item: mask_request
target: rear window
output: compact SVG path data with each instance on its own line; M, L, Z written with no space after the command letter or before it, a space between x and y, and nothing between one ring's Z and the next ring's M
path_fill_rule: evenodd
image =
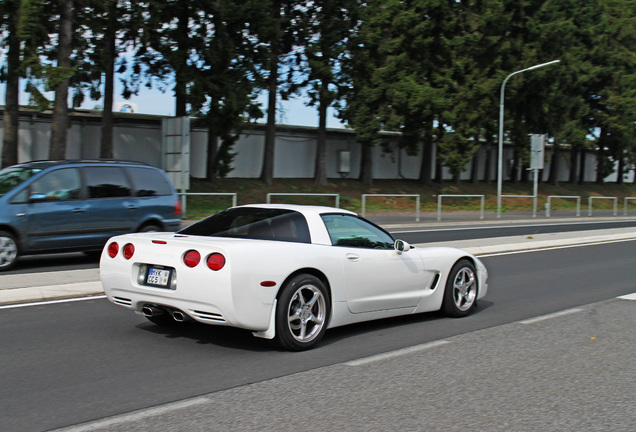
M122 170L118 167L85 167L84 172L85 180L89 198L104 198L127 197L132 195L131 191L131 187Z
M148 196L163 196L172 194L172 188L163 174L155 169L147 168L126 168L132 181L135 192L135 196L141 197Z
M242 207L229 209L211 216L180 231L178 234L220 237L243 238L307 243L311 243L311 240L307 223L303 215L295 211L279 209L267 209L252 207Z

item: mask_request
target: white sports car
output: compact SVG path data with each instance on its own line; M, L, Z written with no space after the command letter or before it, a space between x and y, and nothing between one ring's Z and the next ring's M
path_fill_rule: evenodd
M141 314L154 323L165 326L192 319L207 324L231 326L251 330L255 336L277 340L283 348L294 350L309 349L319 342L328 328L364 321L443 309L450 316L459 317L467 315L487 292L487 270L477 258L461 250L450 248L415 248L404 241L395 239L383 229L352 212L336 208L292 205L250 205L231 208L211 216L176 233L137 233L113 237L104 248L100 263L101 280L109 301Z

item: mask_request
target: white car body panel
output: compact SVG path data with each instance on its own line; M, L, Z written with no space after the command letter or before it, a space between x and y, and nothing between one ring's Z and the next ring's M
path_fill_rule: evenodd
M356 214L345 210L322 207L274 205L260 205L254 207L292 210L301 213L306 219L311 235L311 243L218 237L187 236L171 233L138 233L113 237L104 249L100 262L100 274L105 293L110 301L141 314L143 305L156 305L180 310L194 320L208 324L233 326L253 331L257 336L272 338L277 295L288 279L298 273L312 273L325 281L329 291L331 310L328 328L374 319L437 310L441 309L447 276L455 263L464 257L474 262L479 283L478 299L487 294L487 271L478 259L464 251L450 248L416 248L403 252L392 250L332 246L330 237L321 217L322 213ZM171 267L176 270L176 290L142 285L138 279L141 264ZM128 261L120 253L112 259L108 254L108 245L116 241L121 248L129 242L136 248L133 257ZM205 265L205 258L214 251L223 254L228 261L220 271L212 271ZM203 260L193 269L183 263L184 254L191 249L198 250Z

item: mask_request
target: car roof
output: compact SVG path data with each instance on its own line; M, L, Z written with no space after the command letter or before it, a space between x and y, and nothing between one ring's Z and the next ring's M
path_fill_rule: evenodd
M303 214L314 213L320 214L337 213L345 214L358 215L356 213L351 211L339 208L334 207L322 206L308 205L288 204L250 204L238 207L254 207L258 208L279 209L296 211Z

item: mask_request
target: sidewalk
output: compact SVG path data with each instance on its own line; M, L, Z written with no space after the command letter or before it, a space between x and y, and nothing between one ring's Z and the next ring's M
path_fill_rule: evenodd
M87 296L104 295L99 277L99 269L90 269L14 275L0 275L0 304L10 304ZM586 231L504 237L419 244L414 245L420 247L446 246L463 249L477 256L498 253L563 246L631 239L636 239L636 228L617 228Z

